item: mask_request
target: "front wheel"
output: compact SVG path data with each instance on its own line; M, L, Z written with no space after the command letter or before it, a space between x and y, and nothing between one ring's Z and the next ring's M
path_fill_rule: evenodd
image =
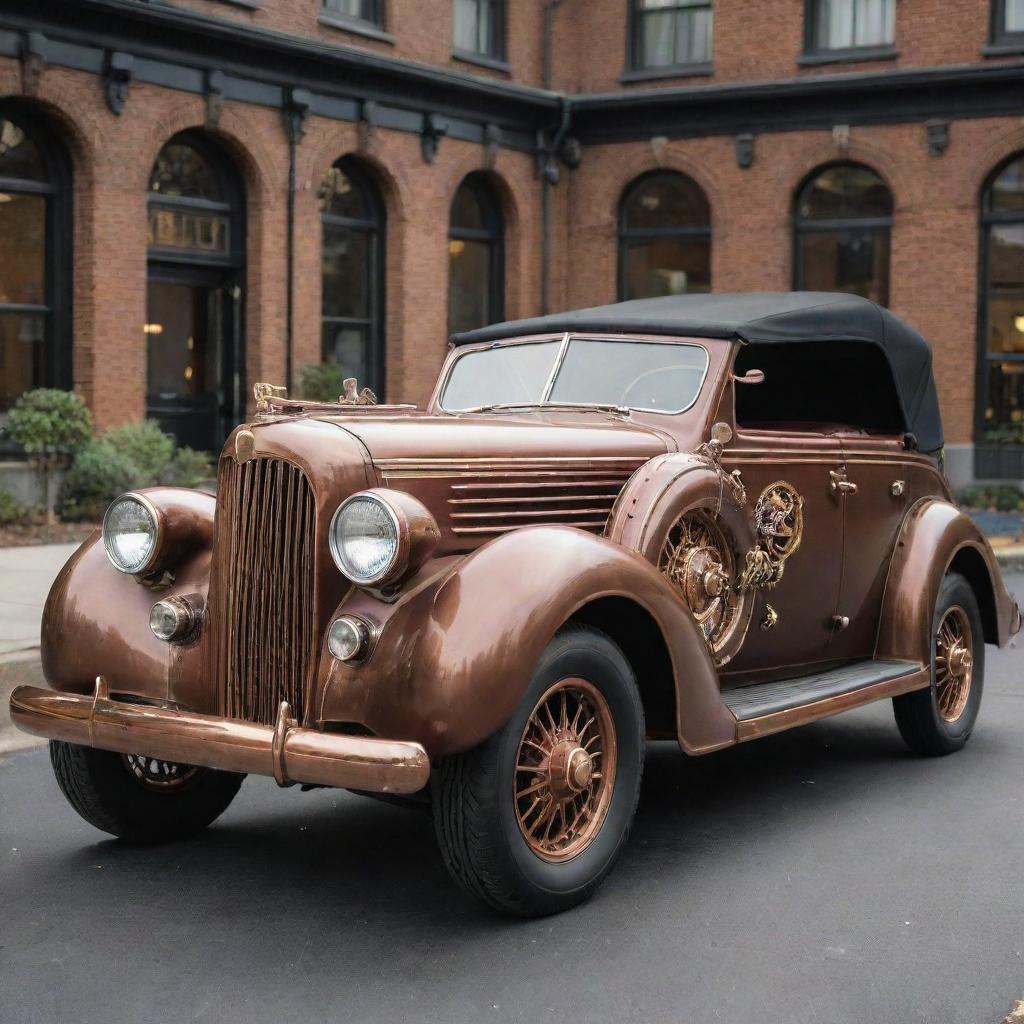
M520 916L540 916L564 910L588 898L609 872L628 835L637 803L643 763L645 731L642 707L632 669L616 643L594 628L575 626L562 629L543 652L523 700L507 725L472 751L448 757L439 766L433 790L435 827L446 866L460 885L495 909Z
M943 579L937 597L932 626L931 687L895 697L893 702L897 725L904 740L914 752L928 756L941 756L961 749L971 734L980 709L984 669L984 636L977 600L967 578L952 572Z
M127 841L154 843L184 838L203 830L226 809L238 791L244 775L164 761L137 754L124 754L52 740L49 745L52 767L64 796L81 817L100 830Z

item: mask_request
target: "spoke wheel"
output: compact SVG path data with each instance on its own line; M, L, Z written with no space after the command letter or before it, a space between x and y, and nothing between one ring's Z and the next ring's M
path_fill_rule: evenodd
M939 714L947 722L956 722L962 715L970 697L974 662L973 639L970 622L964 609L957 604L947 610L941 620L935 636L935 684L936 698Z
M201 769L196 766L156 759L143 754L123 754L122 758L127 769L140 785L162 791L185 788L199 776Z
M514 800L519 827L530 849L541 859L554 862L568 860L579 855L591 844L604 823L614 786L616 767L616 736L611 711L604 696L589 681L574 677L560 680L545 692L530 715L520 741L514 775Z

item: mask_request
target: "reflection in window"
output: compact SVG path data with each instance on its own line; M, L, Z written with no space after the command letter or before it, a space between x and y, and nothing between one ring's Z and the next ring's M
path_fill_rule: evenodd
M503 239L502 220L498 201L484 175L474 172L463 180L452 203L449 230L449 334L470 330L501 320L503 314L504 287L503 278Z
M1024 443L1024 156L1017 156L994 175L985 189L982 200L983 267L982 362L977 400L979 441L991 443Z
M322 359L339 366L344 377L355 377L382 397L384 390L383 284L384 280L384 209L372 180L355 161L344 158L331 167L321 188L322 258Z
M675 172L657 172L639 179L626 189L620 208L619 249L619 299L632 299L710 290L710 261L711 239L710 210L706 196L694 180Z
M632 62L635 69L683 67L706 64L711 61L712 47L713 9L711 0L632 0Z
M231 240L229 236L230 206L223 194L220 175L206 156L186 142L173 141L162 148L154 166L150 181L150 201L148 211L148 246L160 249L226 254L230 250Z
M344 18L366 22L381 27L383 26L383 0L323 0L323 7L325 11L339 15Z
M797 197L795 213L795 288L817 291L837 291L860 295L887 306L889 298L890 242L893 203L890 189L873 170L856 164L837 164L821 170L804 185Z
M895 0L811 0L809 15L811 21L810 32L811 48L818 51L845 50L867 47L891 46L894 41L895 15Z
M504 0L454 0L453 21L453 45L456 51L480 55L500 60L504 58Z
M51 249L53 235L50 225L56 221L55 204L64 204L66 197L59 188L51 158L39 140L32 138L30 125L39 125L39 116L12 118L0 110L0 413L8 409L24 391L41 386L69 386L65 354L55 352L58 330L54 323L57 289L66 289L68 282L60 279L55 265L60 255Z

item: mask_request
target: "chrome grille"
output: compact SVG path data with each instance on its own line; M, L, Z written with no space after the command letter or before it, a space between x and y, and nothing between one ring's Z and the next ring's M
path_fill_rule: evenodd
M217 602L219 630L218 664L225 687L225 713L230 717L273 725L281 702L288 701L296 718L302 722L315 656L314 562L315 506L311 484L300 469L280 459L255 458L239 466L231 459L222 460L219 481L214 585L220 593Z

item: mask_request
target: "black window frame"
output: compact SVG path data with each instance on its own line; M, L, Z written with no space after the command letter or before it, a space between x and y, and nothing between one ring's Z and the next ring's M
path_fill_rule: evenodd
M370 211L370 217L355 218L320 212L321 237L321 358L325 363L329 361L323 342L323 328L326 323L366 328L369 352L367 362L373 376L370 380L359 382L360 386L368 385L382 401L386 396L386 251L387 213L382 194L371 173L356 158L344 156L331 165L340 169L359 189ZM370 255L371 265L368 276L369 296L369 316L363 317L327 316L323 309L323 229L325 225L371 234Z
M804 0L804 40L803 51L797 60L800 65L894 59L899 55L895 38L895 6L898 0L892 0L894 7L894 20L893 39L886 43L832 48L821 46L818 42L818 31L820 24L820 8L823 0Z
M991 0L990 9L989 42L984 49L985 53L996 54L1003 52L1019 52L1024 51L1024 29L1010 31L1006 27L1006 0Z
M466 49L457 45L455 28L458 8L457 0L452 0L452 30L451 41L453 57L471 63L477 63L507 71L507 3L503 0L471 0L477 9L479 27L479 10L485 6L491 8L491 32L484 48Z
M618 301L625 301L627 293L627 256L629 244L669 239L707 239L709 243L709 290L711 286L711 247L713 240L711 204L706 192L695 179L683 172L670 168L659 168L640 175L629 182L623 191L619 203L617 221L617 265L616 284ZM636 193L643 188L655 177L674 176L698 189L703 196L708 208L708 222L702 225L670 226L662 228L631 228L627 226L627 210Z
M626 73L621 77L624 81L700 75L710 75L713 71L715 0L701 0L695 3L684 3L680 1L676 7L644 10L640 7L642 0L627 0L626 63ZM678 17L681 12L705 9L711 12L711 47L706 60L665 65L650 65L645 63L643 53L643 24L645 17L670 10Z
M894 210L895 199L890 185L880 173L868 164L852 160L835 160L818 166L802 179L794 193L791 223L792 269L793 290L804 290L804 276L803 255L800 239L803 234L849 231L866 232L876 235L887 234L889 247L889 277L885 289L887 297L891 294L891 259L894 213L886 216L802 219L799 211L802 196L815 180L830 169L846 166L861 168L875 175L888 189Z
M475 171L465 176L454 193L449 208L448 241L482 241L488 243L489 251L487 293L487 314L485 324L501 322L505 314L505 230L504 217L499 196L484 172ZM452 213L458 193L464 188L469 188L474 194L483 214L485 228L473 229L452 225ZM451 281L450 274L447 301L447 320L449 334L453 333L452 320Z
M32 104L13 98L0 100L0 119L13 122L36 147L45 166L47 181L41 182L0 177L0 192L42 195L46 197L44 255L44 286L46 302L42 305L5 303L0 305L0 313L35 313L44 315L44 344L47 350L46 377L40 386L70 390L73 386L73 170L70 154L63 140L44 112ZM14 454L20 450L11 442L0 439L0 454Z

